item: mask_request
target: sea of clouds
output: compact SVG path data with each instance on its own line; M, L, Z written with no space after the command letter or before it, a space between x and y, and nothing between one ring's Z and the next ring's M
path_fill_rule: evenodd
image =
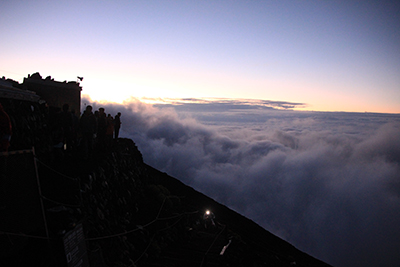
M236 100L200 102L183 102L178 105L150 105L133 98L122 105L91 103L84 98L83 103L90 103L97 109L101 106L114 116L118 112L122 112L121 137L131 138L137 145L146 163L178 179L253 220L269 231L286 240L301 250L335 266L399 266L400 259L400 115L392 114L328 112L300 112L280 109L300 105L282 102L250 103Z

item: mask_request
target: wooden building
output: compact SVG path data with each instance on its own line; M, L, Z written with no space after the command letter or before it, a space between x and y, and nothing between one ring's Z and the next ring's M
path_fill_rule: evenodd
M24 78L23 87L30 91L34 91L38 95L44 100L45 100L49 107L62 109L63 104L69 104L70 110L75 110L76 114L80 114L81 92L82 88L78 82L72 81L67 82L67 81L62 82L56 81L49 76L42 80L42 76L37 72Z

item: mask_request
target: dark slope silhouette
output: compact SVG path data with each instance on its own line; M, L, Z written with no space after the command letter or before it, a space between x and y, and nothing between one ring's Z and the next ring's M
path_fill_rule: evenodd
M62 239L82 224L90 266L330 266L298 250L293 246L270 233L250 220L177 180L145 164L141 154L132 140L119 138L112 148L97 150L91 158L84 160L79 150L69 153L54 147L51 120L39 104L22 101L2 101L11 118L15 135L9 151L35 148L35 158L31 152L7 156L6 207L0 210L0 266L67 266ZM207 208L215 214L214 223L209 223L203 216Z
M147 167L151 176L156 179L156 183L168 188L171 194L179 196L184 199L185 204L189 210L198 210L201 216L208 209L212 210L216 217L216 221L218 225L215 229L205 229L201 227L193 234L194 241L189 242L189 245L178 244L174 245L180 249L184 249L180 255L191 255L188 251L192 250L194 255L189 258L194 260L197 252L206 252L209 248L213 253L208 253L205 258L213 258L216 265L206 265L209 266L329 266L329 265L312 257L309 255L300 251L290 244L267 231L254 222L188 186L176 179L149 166ZM222 258L219 254L223 247L229 243L229 245ZM199 249L199 243L204 242L203 247ZM177 263L175 266L184 266ZM204 253L199 256L204 258ZM199 266L195 264L187 266ZM217 265L218 262L223 265Z

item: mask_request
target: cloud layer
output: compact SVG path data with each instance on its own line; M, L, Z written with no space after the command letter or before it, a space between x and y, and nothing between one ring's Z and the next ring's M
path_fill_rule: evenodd
M323 113L284 111L237 103L222 105L211 102L186 105L182 104L178 108L162 106L155 107L134 99L123 105L104 105L107 113L122 112L121 136L133 139L142 153L146 163L173 176L255 221L265 228L291 243L300 249L335 266L393 266L400 262L400 116L387 114Z

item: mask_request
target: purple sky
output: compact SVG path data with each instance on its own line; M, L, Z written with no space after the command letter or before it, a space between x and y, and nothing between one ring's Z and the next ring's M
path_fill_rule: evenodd
M301 109L327 111L344 111L400 113L400 26L399 21L400 5L398 1L17 1L0 2L0 29L3 37L0 46L0 74L21 82L27 75L39 71L43 77L51 76L57 80L76 80L76 76L83 76L83 93L95 100L121 101L130 97L146 97L191 98L216 97L298 102L308 104Z

